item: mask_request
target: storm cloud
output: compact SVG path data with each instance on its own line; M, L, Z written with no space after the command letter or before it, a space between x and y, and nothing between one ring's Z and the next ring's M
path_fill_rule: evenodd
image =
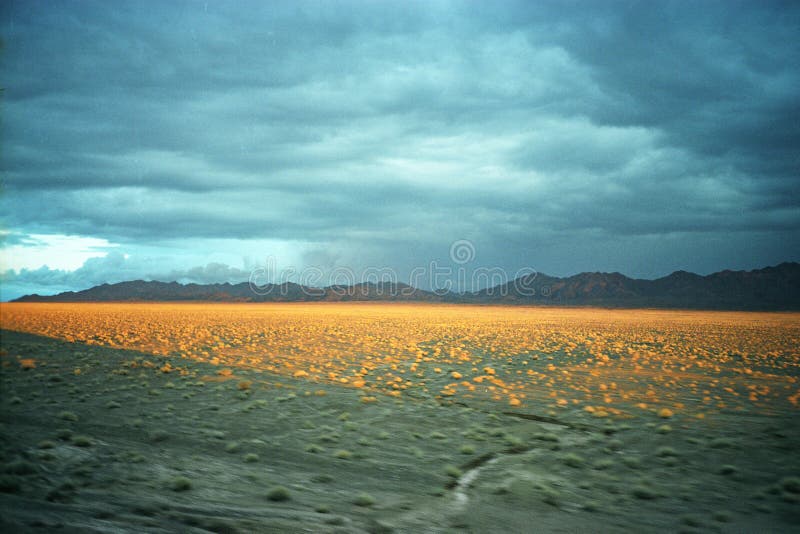
M752 268L800 258L800 100L796 95L800 80L800 8L793 2L290 2L6 2L2 8L3 57L3 224L16 235L51 234L100 238L118 246L137 267L124 274L206 280L210 274L242 274L248 267L219 267L231 258L258 258L288 250L287 263L316 261L359 268L385 265L403 271L447 255L450 242L465 238L476 244L476 264L514 270L525 266L560 276L584 270L612 270L652 278L680 268L705 273L724 268ZM176 262L154 270L152 249L173 250ZM70 288L84 279L71 275Z

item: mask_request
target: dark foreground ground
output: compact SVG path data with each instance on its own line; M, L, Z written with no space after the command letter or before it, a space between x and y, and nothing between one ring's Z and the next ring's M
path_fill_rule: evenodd
M357 390L254 371L236 371L235 376L220 376L218 367L188 360L172 361L148 354L68 343L2 330L0 372L0 532L526 532L800 532L800 427L794 414L720 413L702 421L663 420L654 415L625 420L598 419L579 411L559 414L557 420L531 409L521 416L505 414L502 405L444 405L431 400L401 400L383 396L365 397Z

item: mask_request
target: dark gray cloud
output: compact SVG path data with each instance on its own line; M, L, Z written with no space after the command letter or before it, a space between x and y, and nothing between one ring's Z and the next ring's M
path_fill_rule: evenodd
M246 245L266 239L295 244L297 261L411 267L447 253L449 241L466 237L479 245L481 263L512 269L527 265L556 274L601 268L650 277L681 268L708 271L728 267L754 267L800 257L800 162L799 45L800 10L795 3L577 2L89 2L61 3L7 2L0 13L0 28L6 44L3 56L3 225L17 234L63 234L98 237L121 245L134 259L143 257L142 247L232 240L245 256L268 253ZM201 262L159 271L207 278ZM81 274L62 279L63 284L94 281Z

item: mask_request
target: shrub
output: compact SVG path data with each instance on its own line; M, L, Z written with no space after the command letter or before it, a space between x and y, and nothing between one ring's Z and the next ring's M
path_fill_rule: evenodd
M161 430L157 430L149 434L149 440L154 443L159 442L165 441L169 438L169 434L165 431Z
M722 466L721 466L718 472L719 474L724 475L730 475L734 474L738 472L738 470L735 466L727 464Z
M632 490L632 495L639 499L646 500L650 500L654 499L658 496L652 489L642 485L635 485Z
M605 470L610 468L613 467L614 463L613 461L606 459L601 459L594 463L592 467L597 470Z
M734 516L729 512L724 510L720 510L713 513L713 517L716 521L721 522L730 522Z
M6 473L16 475L27 475L34 474L36 471L34 465L29 462L21 460L16 460L6 465L2 470Z
M375 503L375 499L367 493L363 492L356 496L353 502L354 505L365 507L371 506Z
M554 506L558 506L559 502L560 494L555 490L551 488L544 488L542 496L542 501L547 504Z
M458 478L462 476L462 471L457 467L453 465L447 465L444 470L445 474L450 477L453 478Z
M78 421L78 417L75 413L68 411L64 411L60 412L58 417L63 420L67 421L74 422Z
M289 491L286 487L282 486L275 486L268 491L266 496L269 501L279 502L286 501L291 499L291 495Z
M191 489L192 485L190 480L185 477L180 476L175 478L170 482L170 486L173 491L186 491Z
M475 450L473 446L469 445L462 445L460 449L460 454L470 455L475 453Z
M786 477L780 480L780 485L784 491L791 493L800 494L800 477Z
M639 469L643 466L640 458L635 456L623 456L621 459L623 464L628 467L632 469Z
M259 457L258 454L252 453L248 453L243 458L246 463L254 463L259 461Z
M16 477L8 475L0 475L0 493L16 493L20 491L21 487L19 480Z
M673 448L669 447L661 447L656 450L656 455L659 457L671 457L678 456L678 453Z
M81 435L73 437L71 441L73 445L80 447L90 447L92 444L92 440L88 436Z
M352 453L349 451L343 449L339 449L341 450L337 450L334 454L334 458L335 457L339 459L349 459L352 457Z
M570 467L577 468L583 467L585 463L585 459L577 454L571 453L561 457L561 462Z

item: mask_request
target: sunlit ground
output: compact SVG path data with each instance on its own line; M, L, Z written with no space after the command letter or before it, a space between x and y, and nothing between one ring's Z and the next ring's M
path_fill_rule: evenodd
M172 357L170 365L179 367L182 358L208 362L219 367L222 376L241 367L361 389L367 402L382 395L410 398L430 397L465 402L495 402L522 410L584 410L596 416L628 417L665 409L685 418L702 418L723 410L788 410L797 407L800 394L800 314L496 307L396 304L19 304L3 305L2 327L80 343L130 349Z

